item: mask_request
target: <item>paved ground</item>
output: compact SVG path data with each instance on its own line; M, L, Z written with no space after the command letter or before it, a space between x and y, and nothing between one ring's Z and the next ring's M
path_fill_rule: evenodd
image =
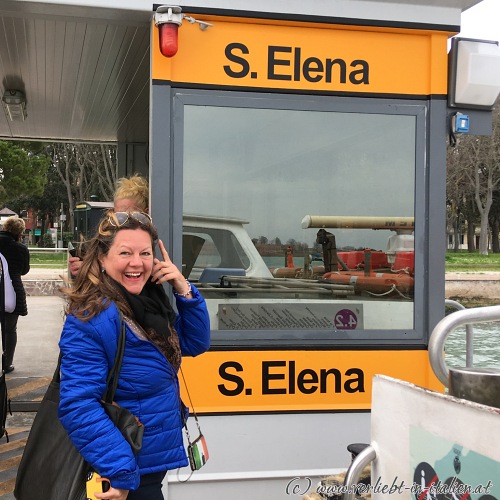
M62 298L57 296L28 296L27 300L28 306L28 315L18 319L18 342L14 361L15 369L8 377L12 378L40 376L51 376L57 363L58 351L58 341L63 323L63 310L64 302Z
M446 273L445 277L446 281L461 280L471 281L494 280L500 280L500 272L493 272L450 272Z
M475 273L446 273L445 292L446 298L456 300L468 307L472 306L495 305L500 303L500 272L479 272Z
M34 267L31 267L29 272L24 276L22 277L23 281L25 280L38 279L61 279L62 275L65 279L67 276L67 269L63 268L56 268L50 269Z
M28 432L35 414L33 412L17 411L22 408L33 409L33 401L41 400L57 364L58 350L58 342L63 322L63 299L56 296L35 296L27 298L28 306L28 316L19 318L18 325L18 343L14 360L15 370L7 376L8 395L12 402L13 414L8 416L6 426L9 433L9 444L4 437L0 441L0 499L5 500L14 500L13 491L17 467L21 458Z

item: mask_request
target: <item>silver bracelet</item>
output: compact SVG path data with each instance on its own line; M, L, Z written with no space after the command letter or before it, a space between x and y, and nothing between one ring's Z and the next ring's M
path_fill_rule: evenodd
M188 285L188 290L184 293L178 293L175 289L174 287L173 291L174 295L185 298L192 292L192 289L191 284L187 279L186 282Z

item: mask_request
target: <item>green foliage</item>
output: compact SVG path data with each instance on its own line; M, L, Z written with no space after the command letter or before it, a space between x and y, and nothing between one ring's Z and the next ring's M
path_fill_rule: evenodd
M42 194L32 194L28 197L20 198L17 201L22 208L30 207L34 209L37 214L41 217L48 216L52 219L57 218L62 203L67 204L67 195L66 190L59 177L53 165L49 164L46 175L46 183Z
M46 154L43 144L39 143L0 141L0 203L6 204L8 202L23 196L38 196L42 195L46 181L46 175L50 160Z
M67 262L67 251L65 250L50 252L45 252L39 251L35 248L32 247L29 249L30 253L30 265L33 267L64 267Z
M68 244L68 242L73 242L74 238L74 233L72 232L63 232L63 246L67 248Z
M445 261L446 271L449 272L453 271L458 272L473 272L500 271L500 254L491 253L488 255L482 255L477 251L471 253L465 250L457 252L447 251Z
M46 232L42 237L43 245L44 248L51 248L55 247L55 243L53 241L52 237L50 233Z

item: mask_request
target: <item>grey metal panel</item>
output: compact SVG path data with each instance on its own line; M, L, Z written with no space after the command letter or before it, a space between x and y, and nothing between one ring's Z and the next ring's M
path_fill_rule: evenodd
M259 414L203 415L199 417L201 427L207 439L210 458L206 466L195 474L197 479L181 482L176 474L169 474L163 484L163 492L167 499L194 499L215 500L236 498L240 500L300 500L304 495L315 491L320 478L313 478L312 484L307 485L308 477L301 476L301 472L308 474L312 470L322 471L323 476L347 470L351 459L347 446L353 443L370 443L370 412L339 412L309 413ZM276 479L277 485L269 485L266 481ZM188 471L182 468L179 474L187 476ZM256 479L249 479L254 472ZM304 486L299 491L297 484ZM261 488L262 481L265 486Z
M448 116L453 115L458 112L469 116L469 134L476 135L482 135L491 136L493 129L493 115L492 111L486 110L479 110L455 108L447 108ZM449 121L447 125L449 127Z
M328 17L352 19L379 20L399 22L422 23L432 25L446 24L451 25L460 25L460 15L462 11L480 2L480 0L340 0L333 2L326 0L319 0L307 2L296 0L280 0L272 2L264 0L215 0L210 3L210 8L227 10L282 14L286 13L290 15ZM181 0L175 4L187 9L192 8L206 9L208 6L205 0Z
M444 201L446 197L446 128L442 126L446 119L446 101L432 100L429 106L429 119L428 124L432 131L428 136L427 152L428 156L427 164L428 174L428 191L429 203L427 204L428 234L426 254L428 259L425 271L428 288L425 292L427 297L428 312L426 316L428 321L426 334L429 339L434 327L444 315L445 281L446 229L446 210Z
M173 187L171 136L171 104L170 87L162 85L152 85L151 94L152 111L151 116L150 167L150 211L161 238L173 262L179 265L182 257L177 258L177 254L174 250L173 231L173 207L177 200L172 199ZM181 235L176 243L180 257ZM182 212L179 218L180 222L182 218ZM171 287L166 288L170 291Z
M149 179L148 143L123 143L119 142L117 146L117 177L124 177L139 174Z
M415 227L415 281L414 304L414 314L415 326L421 339L427 340L426 331L426 320L428 312L428 296L426 292L428 285L428 278L425 272L425 268L428 256L427 251L428 226L429 222L426 209L429 202L428 193L428 161L432 161L427 149L427 137L430 131L428 120L428 101L424 107L423 103L416 112L417 125L416 130L415 155ZM435 163L437 169L446 172L446 163Z
M340 340L344 346L359 343L394 346L396 339L405 344L423 345L427 340L429 287L435 287L435 300L444 307L444 249L442 254L443 266L441 270L437 258L430 272L442 278L442 295L439 280L429 285L427 252L430 246L428 241L429 225L428 199L432 196L433 210L443 205L445 194L427 184L438 181L438 186L442 187L438 179L445 178L445 135L444 130L432 134L440 139L432 141L433 151L431 155L427 149L426 143L429 132L427 101L313 96L303 96L219 91L216 95L210 91L175 89L173 93L177 105L174 132L175 164L174 168L178 176L174 185L176 218L173 237L177 244L174 262L178 265L181 261L180 243L181 229L177 222L182 204L182 182L181 178L183 141L182 137L183 121L182 104L248 107L347 112L404 114L416 116L415 202L415 276L423 278L416 280L413 319L415 328L403 330L382 330L323 332L318 330L302 331L245 331L244 338L231 332L221 331L213 332L212 345L251 345L264 340L269 345L282 345L285 340L288 346L303 345L305 338L311 347L335 343ZM439 120L444 124L445 116L438 113L433 117L432 127L440 129ZM433 218L432 235L438 234L441 227L439 217ZM436 174L431 179L428 174L430 161ZM173 202L157 199L165 209ZM445 100L439 102L446 106ZM445 233L443 228L441 238Z
M360 6L364 6L368 4L389 5L406 5L424 7L428 6L435 7L458 8L463 10L480 2L482 0L337 0L333 2L329 0L314 0L307 2L300 0L211 0L209 6L213 8L241 10L249 10L267 12L291 12L301 13L314 12L318 15L326 15L342 8L349 3L359 10ZM21 4L24 11L32 11L36 8L40 12L49 12L58 7L72 10L73 12L77 9L90 11L102 8L104 3L100 0L68 0L64 1L50 0L3 0L0 4ZM122 11L138 12L151 11L152 4L149 0L107 0L105 7L117 14ZM181 1L168 3L168 5L183 5L207 7L209 3L205 0L179 0ZM163 2L155 2L156 5L163 5Z

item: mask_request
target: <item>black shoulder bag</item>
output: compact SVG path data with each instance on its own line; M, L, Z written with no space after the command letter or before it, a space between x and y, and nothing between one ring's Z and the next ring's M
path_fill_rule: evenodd
M58 417L58 409L60 393L60 374L61 354L52 380L44 397L33 423L17 473L14 495L17 500L86 500L86 477L91 469L72 443ZM136 453L141 449L144 428L132 413L112 402L115 394L125 346L125 324L122 320L117 352L113 366L107 377L107 389L102 403L110 418L121 431Z

